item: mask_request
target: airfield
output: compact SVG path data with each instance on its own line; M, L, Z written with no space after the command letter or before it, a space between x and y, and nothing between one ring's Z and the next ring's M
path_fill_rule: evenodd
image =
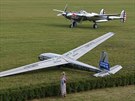
M134 21L135 15L134 9L135 2L132 0L121 0L117 1L107 0L98 1L92 0L76 0L78 1L68 0L65 1L61 0L18 0L1 0L0 3L0 24L0 71L2 71L18 67L38 61L38 57L41 53L45 53L50 52L55 53L62 54L85 43L98 37L110 31L116 33L113 37L103 43L79 59L81 61L85 63L90 64L94 66L98 66L101 51L105 50L108 53L111 66L118 64L122 65L123 69L115 75L112 75L115 77L121 75L126 75L130 73L135 74L135 19ZM0 92L6 89L17 88L28 86L38 85L42 84L47 85L52 84L59 83L61 72L64 71L66 72L68 79L68 83L76 80L91 79L96 79L92 76L95 72L84 71L82 70L72 69L72 66L64 66L58 70L58 68L46 69L39 70L12 76L0 78ZM68 11L78 11L82 9L86 10L88 12L99 12L103 7L106 13L120 13L122 9L125 9L127 16L127 20L124 24L119 21L112 21L105 23L99 23L99 29L92 29L93 22L83 22L73 29L69 28L70 21L65 19L64 17L56 17L57 13L52 10L55 9L63 9L67 2L68 6Z

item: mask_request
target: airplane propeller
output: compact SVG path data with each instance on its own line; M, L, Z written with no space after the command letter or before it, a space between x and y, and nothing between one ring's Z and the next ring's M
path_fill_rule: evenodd
M57 14L57 16L62 16L62 13L58 13L60 14Z
M67 3L64 9L64 11L56 9L53 9L53 11L61 12L60 13L56 15L59 16L66 15L67 14L66 10L67 12L67 5L68 7Z
M61 10L53 9L53 11L61 12L56 15L58 16L66 15L66 12Z
M67 10L68 5L66 3L65 9L64 7L64 12L68 11Z

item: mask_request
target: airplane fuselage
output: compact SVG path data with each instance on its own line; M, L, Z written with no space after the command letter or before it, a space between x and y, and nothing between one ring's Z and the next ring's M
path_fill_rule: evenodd
M41 62L42 61L53 58L61 56L60 54L52 53L43 53L39 55L38 58Z
M112 20L108 18L110 17L106 15L101 15L99 18L99 14L95 13L90 13L84 12L86 13L84 17L84 14L82 13L75 12L71 13L73 12L68 12L65 16L65 13L63 16L68 19L71 20L73 20L77 22L86 21L91 21L95 22L97 20L102 20L106 19L107 20ZM98 15L97 17L95 16ZM86 17L86 15L87 15L87 16Z

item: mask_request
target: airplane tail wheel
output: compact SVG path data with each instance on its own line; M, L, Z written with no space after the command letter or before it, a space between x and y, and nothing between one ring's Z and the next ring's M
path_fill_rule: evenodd
M96 25L95 23L93 26L94 29L97 29L98 27L97 23Z

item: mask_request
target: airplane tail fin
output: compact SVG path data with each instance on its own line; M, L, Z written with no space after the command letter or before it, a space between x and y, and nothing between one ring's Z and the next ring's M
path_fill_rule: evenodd
M104 52L104 50L101 54L99 65L99 69L103 71L100 72L93 75L96 77L103 77L108 75L117 73L121 68L122 70L122 66L118 65L114 66L110 68L110 66L108 60L108 56L107 52Z
M105 14L105 13L104 9L101 9L100 13L98 14L103 15Z
M121 21L121 22L125 22L126 20L126 14L125 10L122 10L120 15Z
M103 69L108 70L110 70L110 66L108 60L108 56L107 52L103 51L102 52L100 57L99 68L103 70Z

